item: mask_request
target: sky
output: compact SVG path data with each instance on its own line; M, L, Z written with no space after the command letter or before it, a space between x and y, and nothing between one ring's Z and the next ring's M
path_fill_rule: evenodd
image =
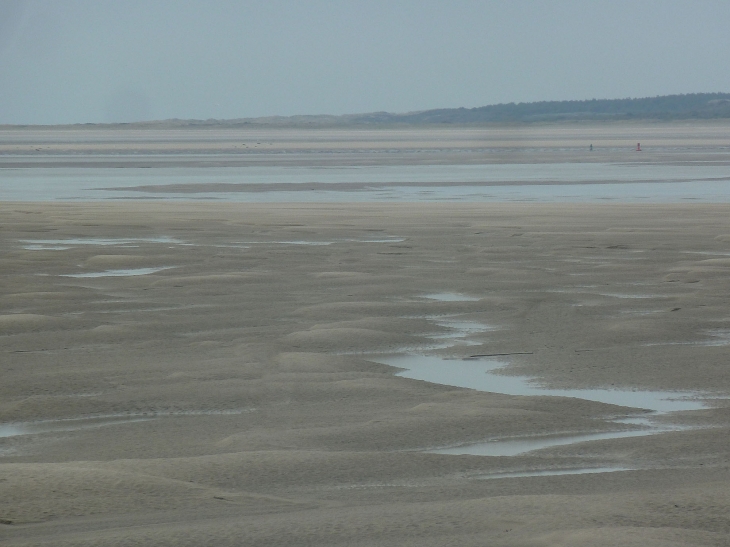
M122 122L156 119L221 119L278 115L359 113L380 111L399 112L529 101L638 97L697 92L730 92L730 3L726 0L496 0L258 0L0 0L0 124L39 124Z

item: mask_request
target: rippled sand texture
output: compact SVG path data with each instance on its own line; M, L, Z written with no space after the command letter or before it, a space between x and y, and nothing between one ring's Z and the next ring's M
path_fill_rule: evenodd
M420 351L453 358L499 354L511 373L536 378L552 389L608 387L701 392L724 398L730 393L728 287L730 271L730 207L723 205L503 205L475 204L268 205L121 202L88 204L0 203L0 433L0 536L4 545L419 545L726 545L730 532L730 404L722 398L703 409L674 413L673 423L684 426L661 434L615 438L595 434L617 430L617 418L642 411L576 398L505 395L433 384L395 375L399 370L377 362L384 354ZM430 450L494 440L549 435L597 439L508 456L452 455Z

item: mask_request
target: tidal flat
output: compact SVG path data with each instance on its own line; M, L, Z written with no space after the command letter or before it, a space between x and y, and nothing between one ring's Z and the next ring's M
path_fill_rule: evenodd
M4 545L447 545L726 545L730 530L730 345L724 343L730 330L730 203L507 203L501 202L257 203L136 199L84 202L0 201L0 538ZM409 378L393 355L424 355L434 363L478 364L481 359L499 361L499 375L517 382L529 377L531 389L517 394ZM576 396L579 390L674 394L685 404L656 415L634 395L629 406ZM669 147L657 161L726 158L727 150L686 128L675 159ZM585 442L545 443L499 455L458 454L460 447L499 442L575 438ZM548 147L524 152L525 161L551 155Z

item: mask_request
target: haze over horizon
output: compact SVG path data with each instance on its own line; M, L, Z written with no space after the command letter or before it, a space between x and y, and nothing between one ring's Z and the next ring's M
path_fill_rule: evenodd
M730 90L728 66L730 3L711 0L699 4L658 0L588 3L575 0L498 2L375 1L338 3L321 0L253 2L151 1L70 0L60 3L47 0L0 0L0 124L42 124L124 122L158 119L224 119L278 115L341 114L383 111L400 112L456 107L475 107L498 103L636 97Z

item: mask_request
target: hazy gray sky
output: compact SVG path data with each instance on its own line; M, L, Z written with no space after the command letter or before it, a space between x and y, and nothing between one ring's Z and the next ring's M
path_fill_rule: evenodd
M305 0L228 1L224 0L0 0L0 123L70 123L176 118L229 118L274 115L403 111L541 100L637 97L676 93L730 91L730 2L726 0L553 0L549 1Z

